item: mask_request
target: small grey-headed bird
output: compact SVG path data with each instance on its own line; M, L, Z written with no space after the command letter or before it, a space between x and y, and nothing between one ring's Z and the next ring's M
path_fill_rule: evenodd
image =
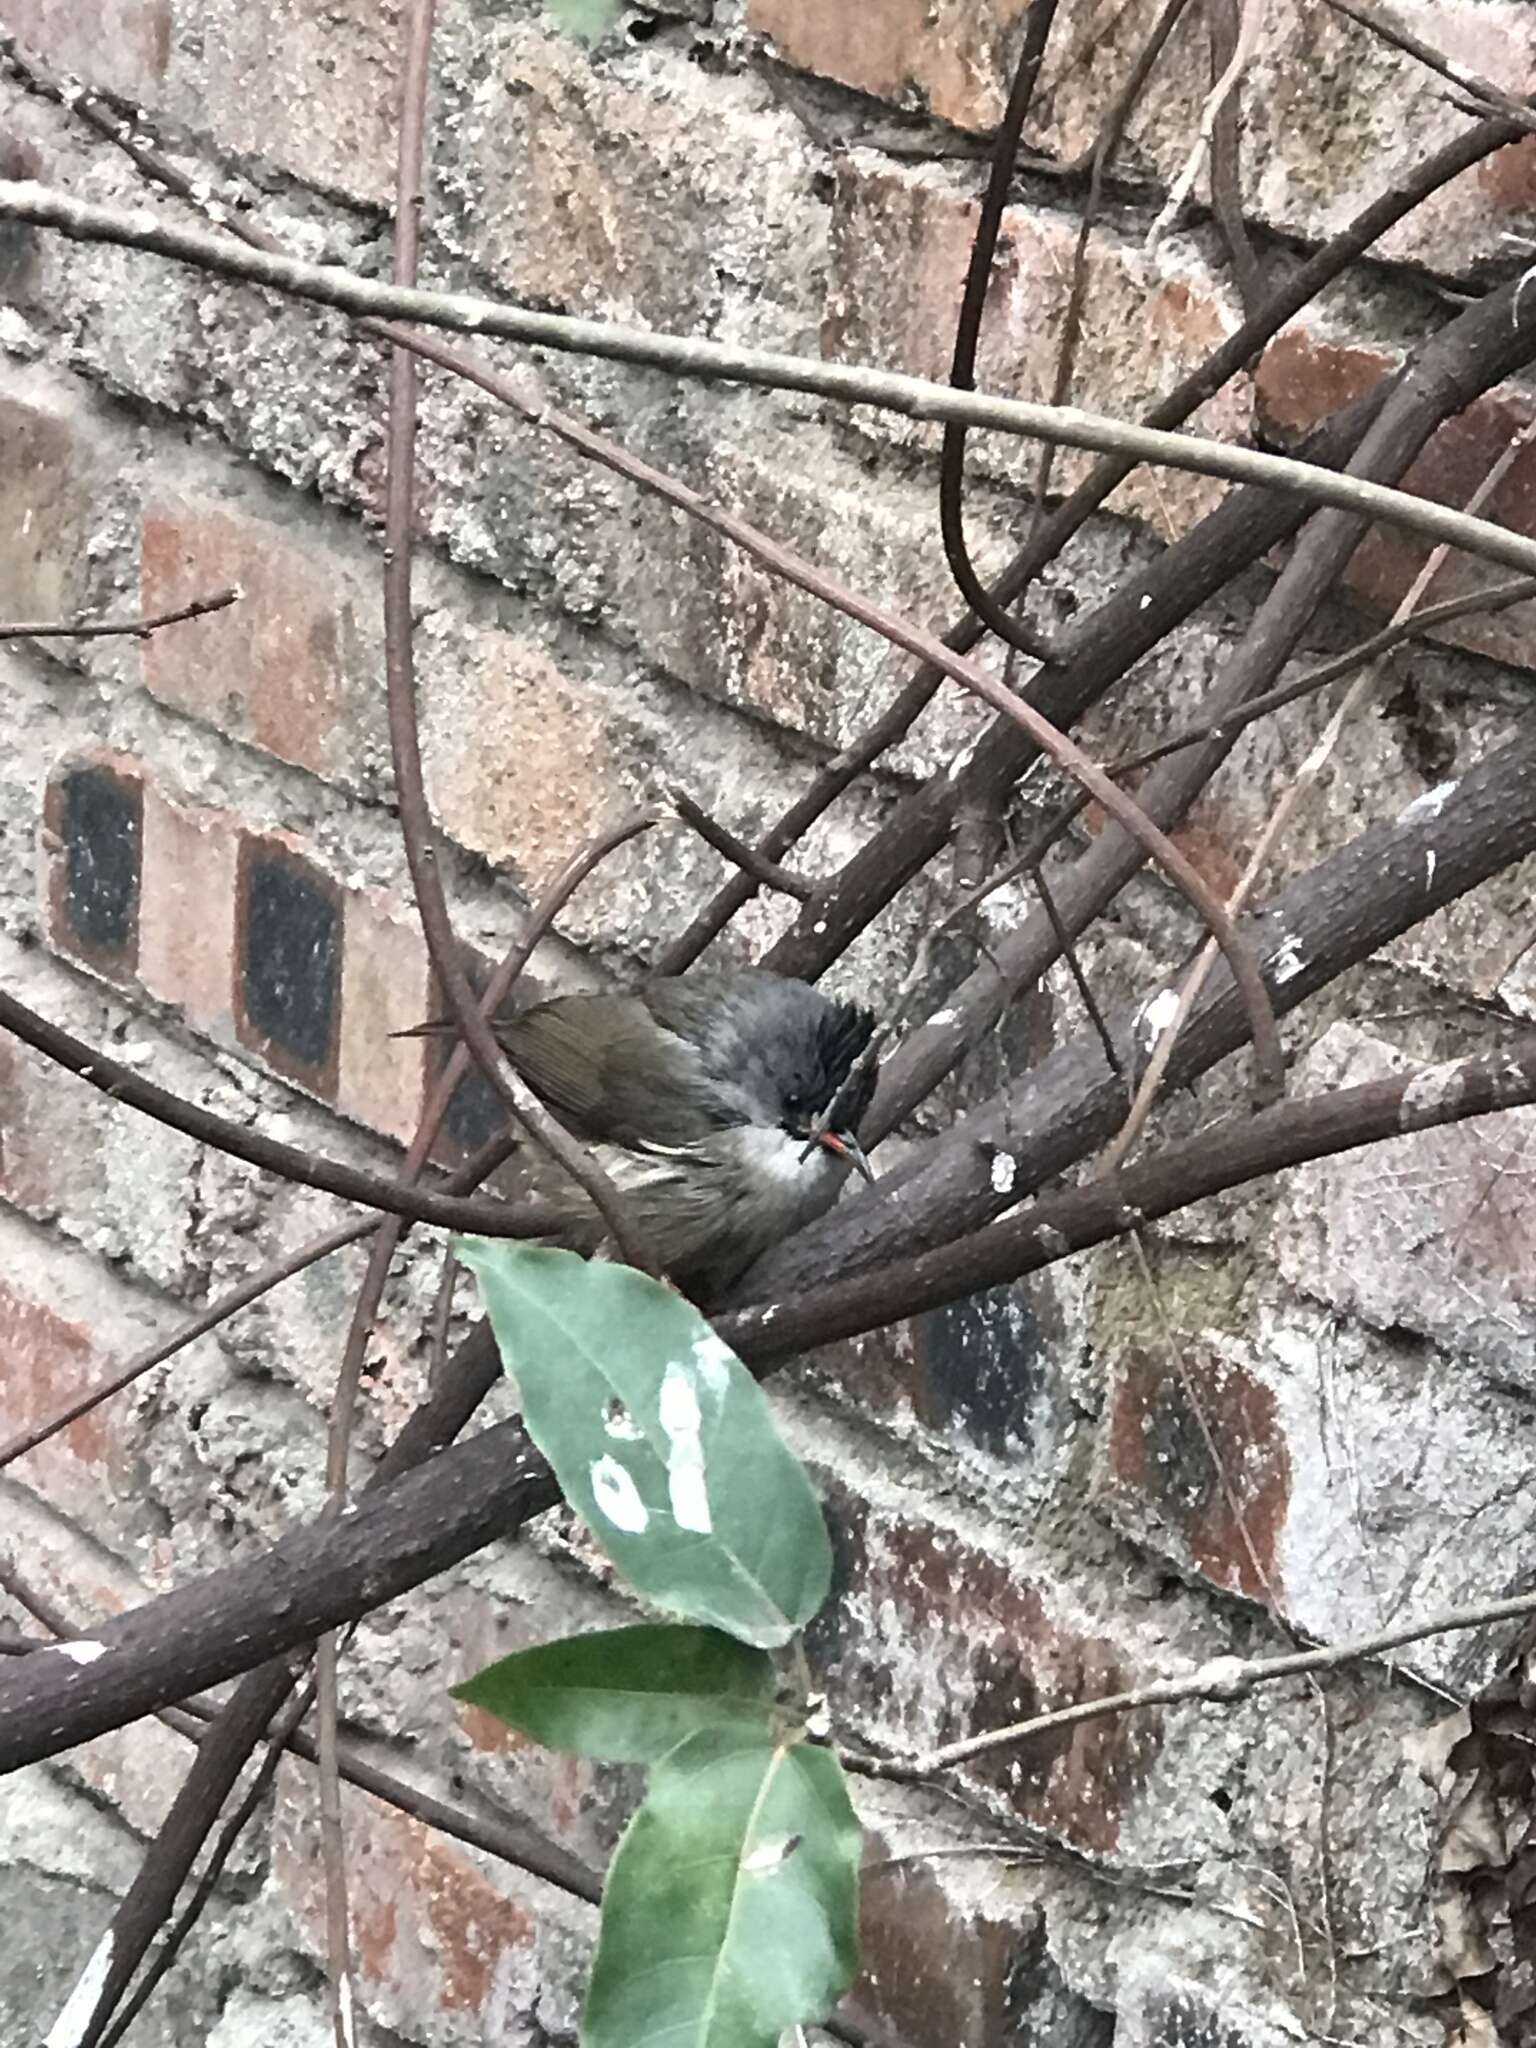
M700 1299L722 1290L763 1251L830 1208L853 1167L872 1179L855 1131L875 1088L872 1062L850 1091L844 1088L875 1027L870 1011L764 969L742 969L654 979L629 991L570 994L494 1021L495 1036L513 1065L563 1125L588 1146L624 1198L638 1230L675 1283ZM529 1158L538 1193L562 1214L561 1242L593 1249L603 1230L582 1190L552 1162ZM455 1026L439 1019L422 1032L452 1032ZM835 1104L835 1124L821 1123Z

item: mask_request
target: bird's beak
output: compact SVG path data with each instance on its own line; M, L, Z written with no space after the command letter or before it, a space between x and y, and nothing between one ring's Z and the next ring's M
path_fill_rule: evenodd
M823 1147L836 1156L847 1160L868 1183L875 1184L875 1177L865 1154L854 1135L827 1130L818 1134L819 1141Z

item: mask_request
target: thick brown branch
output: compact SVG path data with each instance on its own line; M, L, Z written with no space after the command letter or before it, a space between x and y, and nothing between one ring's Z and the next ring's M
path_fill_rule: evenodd
M103 1624L87 1640L20 1658L0 1672L0 1772L52 1755L243 1670L385 1602L517 1528L559 1498L552 1475L513 1419L487 1430L398 1481L367 1493L351 1516L298 1529L259 1558L227 1568ZM895 1315L956 1297L956 1261L966 1257L966 1284L992 1284L1230 1186L1366 1142L1536 1101L1536 1039L1521 1051L1348 1089L1222 1126L1108 1180L1043 1201L1028 1215L995 1225L969 1242L876 1275ZM760 1308L717 1319L720 1333L749 1359L777 1357L824 1336L890 1319L883 1308L858 1320L846 1283L833 1283L812 1303L783 1303L771 1317ZM482 1325L465 1346L495 1365L490 1337Z

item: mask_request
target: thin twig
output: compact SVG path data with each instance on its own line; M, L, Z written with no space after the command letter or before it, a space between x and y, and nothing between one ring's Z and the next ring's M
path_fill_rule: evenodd
M676 787L670 791L669 800L683 821L702 839L742 872L760 885L804 902L815 893L815 884L777 864L730 832L682 790Z
M162 628L215 613L238 602L243 594L238 587L231 587L204 599L195 599L173 610L126 620L112 620L89 623L34 622L0 623L0 641L22 638L39 639L63 638L86 639L113 636L123 636L146 639Z
M1236 89L1219 103L1211 124L1209 184L1213 214L1226 245L1231 270L1245 318L1250 317L1262 302L1263 282L1243 211L1240 153L1241 103ZM1214 87L1237 55L1242 23L1242 0L1208 0L1206 9Z
M402 289L357 276L340 266L311 264L167 221L152 212L92 204L31 181L0 181L0 218L53 228L73 239L136 249L358 316L484 335L652 368L681 376L801 392L923 419L967 425L1240 482L1252 482L1412 531L1527 573L1536 573L1536 541L1405 492L1262 451L1152 428L1084 411L965 391L914 376L772 351L740 349L706 340L539 312L469 295Z
M1263 18L1265 0L1241 0L1242 14L1235 46L1228 64L1205 101L1196 138L1146 239L1147 253L1153 253L1180 212L1210 151L1217 115L1239 84L1253 56Z
M1042 865L1037 862L1029 871L1043 908L1052 927L1062 956L1066 963L1091 1026L1099 1039L1108 1068L1125 1083L1126 1077L1112 1035L1078 958L1072 937L1065 929Z
M424 798L412 786L410 743L400 733L402 694L412 697L410 597L416 421L414 365L401 374L397 358L391 358L383 597L386 674L392 748L402 831L429 952L441 976L439 956L457 957L444 903L436 920L429 914L418 871L431 857L431 829ZM355 2048L355 1988L338 1755L338 1637L327 1630L314 1645L319 1753L319 1830L325 1892L326 1952L335 2048ZM417 279L423 176L424 127L436 0L416 0L402 15L403 57L398 121L392 280L412 287ZM361 1378L364 1341L358 1341L361 1318L355 1314L332 1403L328 1429L326 1471L329 1512L344 1512L348 1493L348 1458ZM377 1298L400 1227L395 1223L375 1245L368 1276ZM491 1059L486 1072L494 1082L500 1061Z
M1089 244L1101 208L1105 173L1157 61L1191 0L1166 0L1161 13L1142 46L1128 76L1105 115L1090 150L1088 189L1074 247L1068 299L1063 317L1049 402L1064 406L1070 397L1087 293ZM1041 450L1032 490L1031 532L1038 532L1044 515L1056 453L1055 446L1046 443Z
M953 346L949 383L956 392L975 390L975 363L980 331L1004 209L1022 133L1054 21L1059 0L1030 0L1023 39L1004 115L994 143L987 183L970 252ZM939 499L942 544L955 584L972 611L1005 645L1029 653L1039 652L1034 633L996 601L976 570L967 545L964 517L966 422L953 418L945 426L942 442Z
M1197 1699L1229 1703L1244 1699L1256 1686L1344 1666L1438 1635L1482 1627L1536 1612L1536 1592L1447 1610L1421 1621L1327 1647L1264 1658L1216 1657L1183 1678L1158 1680L1140 1688L1077 1703L1003 1728L963 1739L909 1759L861 1759L859 1768L868 1774L909 1781L920 1780L981 1755L1105 1716Z
M1328 0L1329 5L1381 40L1407 54L1452 84L1457 90L1482 103L1486 108L1531 134L1536 134L1536 115L1528 105L1494 83L1470 71L1398 24L1358 4L1358 0Z
M1373 672L1357 677L1299 771L1274 805L1242 873L1227 902L1233 917L1241 913L1279 838L1336 749L1341 734L1376 685ZM1112 1171L1124 1161L1150 1114L1176 1043L1215 960L1214 948L1207 942L1186 977L1171 1017L1161 1028L1124 1125L1104 1154L1100 1171ZM1470 498L1468 509L1474 513L1488 501L1536 432L1535 419L1513 437L1487 471ZM1397 607L1390 625L1404 626L1445 560L1447 549L1437 548L1430 553Z

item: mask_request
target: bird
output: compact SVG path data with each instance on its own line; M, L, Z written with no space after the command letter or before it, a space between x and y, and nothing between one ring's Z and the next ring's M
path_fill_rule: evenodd
M876 1023L870 1010L764 968L745 968L650 979L630 989L560 995L492 1021L494 1035L513 1066L567 1131L587 1146L619 1191L639 1237L677 1288L697 1301L723 1293L762 1252L830 1209L852 1170L874 1179L855 1132L876 1085L877 1065L864 1055ZM543 1157L529 1162L536 1190L558 1214L556 1237L571 1249L594 1250L604 1228L585 1194L564 1171ZM437 1019L401 1036L455 1033L452 1020Z

